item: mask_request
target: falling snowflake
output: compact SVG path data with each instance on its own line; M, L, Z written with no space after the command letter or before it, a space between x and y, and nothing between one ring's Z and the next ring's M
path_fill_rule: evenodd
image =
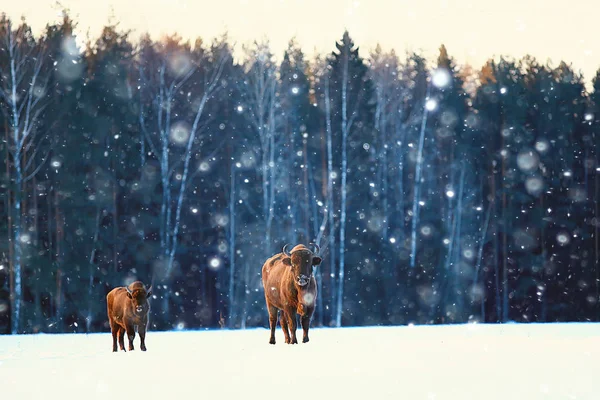
M432 76L432 81L433 85L439 88L443 88L449 85L449 84L451 80L451 76L447 68L439 68L435 70L434 69Z
M570 240L570 238L569 234L565 232L558 233L556 238L558 243L563 246L569 244Z
M221 265L221 261L219 258L215 257L213 257L209 262L209 266L213 269L218 269Z
M438 104L437 104L436 100L432 99L428 99L425 105L425 108L429 111L434 111L437 107Z

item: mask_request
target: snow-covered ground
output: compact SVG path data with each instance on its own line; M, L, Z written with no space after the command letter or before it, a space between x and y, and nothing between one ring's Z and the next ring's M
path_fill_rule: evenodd
M529 325L510 324L506 325L471 325L376 328L312 329L309 344L285 345L281 331L277 330L277 346L268 345L268 330L221 331L148 332L146 353L139 351L139 337L135 341L136 351L113 353L111 334L81 334L0 336L0 399L162 399L312 399L415 400L472 399L477 400L600 399L600 324L565 324Z

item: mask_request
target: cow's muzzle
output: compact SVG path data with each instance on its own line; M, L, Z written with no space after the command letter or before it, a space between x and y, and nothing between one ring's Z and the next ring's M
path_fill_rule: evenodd
M309 277L305 275L300 275L296 277L296 283L300 286L306 286L309 282Z

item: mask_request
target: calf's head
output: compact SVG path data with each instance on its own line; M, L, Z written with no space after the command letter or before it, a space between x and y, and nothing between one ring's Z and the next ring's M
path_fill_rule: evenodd
M295 283L300 287L304 287L309 283L314 267L318 266L322 260L318 255L320 249L318 245L312 244L313 249L312 250L302 245L295 246L290 252L288 249L289 244L286 244L283 248L283 252L286 257L283 259L283 263L291 268Z
M137 314L141 314L148 311L148 307L149 308L147 299L151 296L152 292L152 287L148 288L147 290L143 288L135 288L131 291L129 287L126 287L127 293L128 298L131 299L132 303L134 309Z

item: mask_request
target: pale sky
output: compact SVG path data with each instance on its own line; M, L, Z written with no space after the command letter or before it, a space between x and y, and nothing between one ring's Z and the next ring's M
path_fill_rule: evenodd
M562 59L572 64L576 71L582 71L588 83L600 66L600 49L597 44L599 33L600 0L336 0L61 0L61 4L71 10L71 16L79 23L78 32L84 36L87 31L94 38L98 35L112 13L123 29L133 29L136 40L144 30L156 38L162 34L176 32L185 38L200 37L208 41L228 30L231 41L239 45L267 37L274 51L279 57L293 36L310 56L316 50L323 53L332 51L346 28L365 57L379 42L385 50L394 49L401 55L407 50L423 50L423 55L434 57L442 42L459 64L469 63L478 70L489 57L504 55L519 57L529 53L544 63L549 57L556 66ZM24 15L34 30L39 31L47 22L59 19L60 9L50 0L3 0L0 9L16 20Z

